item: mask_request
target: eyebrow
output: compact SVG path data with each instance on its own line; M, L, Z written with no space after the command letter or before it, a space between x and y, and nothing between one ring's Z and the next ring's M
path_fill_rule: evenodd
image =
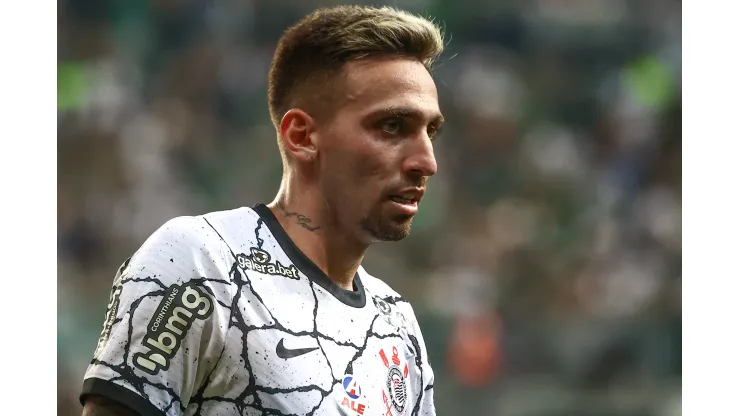
M381 114L386 115L407 118L411 118L417 120L422 120L426 119L425 114L421 111L417 109L406 107L385 107L371 113L373 117ZM433 117L430 124L434 125L438 128L444 124L445 120L442 114L438 114Z

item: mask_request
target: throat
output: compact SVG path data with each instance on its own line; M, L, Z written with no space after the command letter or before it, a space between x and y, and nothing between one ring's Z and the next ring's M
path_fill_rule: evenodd
M298 212L299 211L292 211L288 209L283 201L279 201L276 205L280 210L282 214L285 218L290 220L302 228L310 232L315 232L321 229L321 227L315 223L313 219L308 216Z
M325 223L324 219L319 216L302 210L298 208L301 204L290 203L279 199L268 206L294 245L332 282L345 291L352 292L356 290L353 284L355 276L364 257L366 246L359 246L346 237L342 230Z
M346 291L351 292L355 292L357 289L354 283L354 278L358 270L356 269L350 273L348 270L345 274L339 275L328 273L325 272L327 276L332 281L340 288Z

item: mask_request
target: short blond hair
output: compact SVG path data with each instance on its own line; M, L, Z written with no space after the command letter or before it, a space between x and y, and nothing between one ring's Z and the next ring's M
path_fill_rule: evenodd
M338 6L319 9L307 16L285 31L278 43L269 72L268 83L268 102L271 119L277 130L284 114L291 108L303 108L315 117L330 109L336 100L333 95L336 78L346 63L357 60L388 57L408 58L417 60L431 71L433 64L444 49L444 36L440 27L431 20L389 7Z

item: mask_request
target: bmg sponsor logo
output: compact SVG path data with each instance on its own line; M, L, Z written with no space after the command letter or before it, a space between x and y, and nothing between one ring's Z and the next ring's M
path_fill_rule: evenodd
M148 326L142 344L149 350L143 353L139 352L133 356L134 366L152 375L169 368L170 361L178 351L186 334L196 319L206 319L213 312L213 303L208 295L193 283L181 285L172 285L166 293L164 298L156 310Z

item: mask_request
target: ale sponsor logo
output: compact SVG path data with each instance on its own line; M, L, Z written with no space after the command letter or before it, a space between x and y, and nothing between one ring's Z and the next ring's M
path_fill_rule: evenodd
M362 390L359 382L355 376L350 374L345 374L342 380L342 384L345 394L342 399L341 406L346 408L359 415L363 415L367 409L366 403L363 403Z

